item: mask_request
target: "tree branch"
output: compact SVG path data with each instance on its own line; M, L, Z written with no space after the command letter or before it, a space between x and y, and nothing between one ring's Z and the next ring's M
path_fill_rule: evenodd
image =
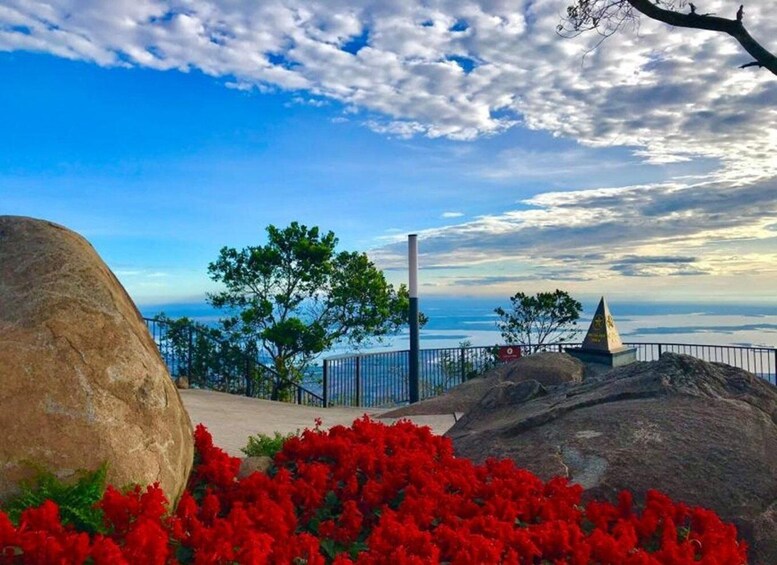
M716 16L697 14L694 7L690 13L685 14L671 10L660 8L650 0L626 0L633 8L648 17L673 26L713 31L725 33L736 39L745 50L754 58L755 62L742 66L760 66L777 75L777 57L766 49L751 36L744 26L743 19L743 5L737 10L736 19L729 19Z

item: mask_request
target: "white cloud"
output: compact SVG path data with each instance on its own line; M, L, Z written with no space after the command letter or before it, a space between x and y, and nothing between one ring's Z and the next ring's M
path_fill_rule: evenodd
M114 270L114 274L118 277L122 278L151 279L169 278L170 273L159 271L152 271L144 269L129 269L119 268Z
M530 280L606 280L626 277L708 275L726 277L756 274L767 277L777 277L777 236L773 221L777 214L777 182L773 179L742 186L706 182L691 184L671 183L562 192L543 193L522 202L526 208L481 217L456 225L426 230L418 234L423 266L480 266L477 273L452 274L446 278L450 285L472 286L480 279L483 285L507 282L508 278ZM395 242L374 250L371 255L381 267L404 265L406 250L398 238Z
M592 146L629 145L653 163L674 162L700 155L722 160L730 178L769 176L777 172L777 159L771 150L777 141L777 80L765 71L737 69L737 64L749 60L732 39L710 32L674 29L643 18L639 31L622 31L582 58L600 38L595 35L563 40L554 31L568 0L519 1L485 0L440 0L434 3L339 0L318 4L294 0L239 1L213 0L117 0L108 4L94 0L8 0L0 9L0 50L30 49L107 65L132 65L160 69L199 69L238 89L256 86L306 91L299 99L321 101L329 97L372 114L362 122L378 132L404 137L420 135L466 139L499 132L518 124L566 136ZM777 25L766 0L753 0L747 5L746 20L752 34L776 50ZM704 1L705 11L727 14L733 7L723 0ZM363 43L358 51L348 45L356 38Z
M746 270L775 274L775 254L747 252L746 246L775 241L777 153L777 77L756 68L738 69L748 58L731 38L711 32L674 29L643 18L638 31L622 31L591 51L600 38L595 35L566 40L556 35L555 28L568 0L451 0L386 2L382 0L331 0L320 4L295 0L114 0L6 0L0 8L0 50L30 49L104 65L140 66L156 69L198 70L222 78L229 88L291 89L300 101L338 100L352 119L379 133L404 138L422 135L464 140L495 134L516 126L550 132L592 147L629 147L640 160L659 165L703 158L719 165L711 175L650 185L580 191L544 193L524 202L521 208L422 233L423 250L439 265L524 261L542 273L571 277L589 276L594 268L598 277L702 272L731 277ZM583 177L597 171L597 162L580 160L574 150L554 159L531 149L518 149L501 154L499 168L484 163L479 174L496 179L543 178L555 171ZM770 0L751 0L746 7L746 22L752 34L776 52L777 25ZM648 257L693 255L698 260L686 263L618 262L634 254ZM733 16L734 4L724 0L705 0L699 10ZM376 254L390 266L395 249L387 246ZM364 43L358 51L350 43ZM579 256L589 257L581 267Z
M457 218L464 216L465 215L461 212L451 211L446 211L441 214L441 217L446 219Z
M300 96L296 96L292 98L291 102L287 103L287 106L297 105L301 106L322 107L329 106L329 101L315 98L307 98Z

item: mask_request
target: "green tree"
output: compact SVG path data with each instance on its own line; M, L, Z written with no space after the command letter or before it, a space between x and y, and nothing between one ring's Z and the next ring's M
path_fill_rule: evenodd
M163 312L154 317L165 329L160 345L163 351L173 356L170 365L174 377L186 376L192 386L205 387L227 392L245 391L248 395L258 391L257 386L265 384L262 367L255 362L255 353L247 344L235 341L235 336L185 317L171 319ZM247 381L243 381L243 376L247 377Z
M498 347L475 348L470 340L459 341L458 350L447 350L442 353L440 361L440 369L445 379L443 384L433 390L433 394L440 394L452 386L468 380L478 377L498 364Z
M510 298L512 308L509 312L500 307L494 309L500 318L496 323L506 343L527 345L535 352L547 343L560 343L566 341L576 333L575 327L583 306L566 292L557 289L553 292L539 292L534 296L529 296L520 291Z
M750 67L754 66L764 68L777 76L777 57L751 36L744 24L744 6L740 5L733 18L726 18L699 12L696 5L686 0L578 0L567 8L567 15L563 23L558 26L558 31L564 35L574 35L594 29L606 37L616 32L627 22L634 22L641 15L677 27L692 28L720 32L728 35L737 41L744 50L752 57L754 61L743 64L740 68Z
M394 333L407 322L409 298L405 285L395 289L364 253L336 251L338 240L332 232L322 233L318 227L309 227L294 222L282 230L272 225L266 228L268 239L266 245L247 247L241 250L223 247L217 260L209 264L208 271L211 278L225 286L225 290L208 295L209 302L216 308L227 310L232 315L221 320L222 329L233 341L267 354L280 377L273 393L273 398L283 397L289 386L284 381L299 382L314 359L322 352L339 343L358 345Z

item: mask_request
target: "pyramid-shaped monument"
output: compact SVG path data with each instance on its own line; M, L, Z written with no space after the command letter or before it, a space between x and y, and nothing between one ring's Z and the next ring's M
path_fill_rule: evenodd
M583 349L589 349L605 351L615 351L624 348L608 306L604 297L602 297L590 325L582 346Z
M567 353L585 362L603 363L613 367L625 365L636 361L636 348L628 348L623 345L611 313L604 297L602 297L590 325L581 348L566 348Z

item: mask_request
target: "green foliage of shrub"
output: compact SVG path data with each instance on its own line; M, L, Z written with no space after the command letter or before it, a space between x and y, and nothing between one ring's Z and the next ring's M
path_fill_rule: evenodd
M102 499L106 488L107 462L94 471L80 471L75 481L64 481L47 471L39 471L35 479L20 483L21 493L4 504L2 509L17 526L22 513L25 509L38 507L48 500L55 502L59 507L61 523L73 525L78 531L92 534L104 532L103 511L95 505Z
M285 441L290 438L299 434L297 433L292 433L285 435L275 431L273 436L261 433L253 436L249 436L247 445L240 450L249 457L258 456L263 456L274 457L277 452L281 450Z
M529 352L541 351L543 345L568 341L576 335L576 326L582 310L582 304L573 298L565 291L557 289L553 292L539 292L533 297L520 292L511 297L511 310L506 310L498 306L494 311L500 318L496 323L506 344L519 344L528 346Z

